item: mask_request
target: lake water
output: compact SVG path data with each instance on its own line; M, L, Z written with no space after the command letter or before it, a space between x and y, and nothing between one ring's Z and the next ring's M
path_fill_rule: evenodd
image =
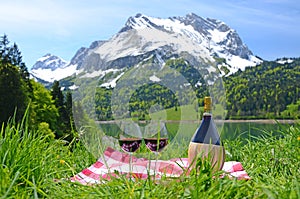
M222 139L232 140L238 137L245 138L250 138L264 136L281 136L289 126L293 125L290 123L279 123L267 121L250 121L252 122L244 121L231 121L233 122L228 121L222 122L216 121L217 126ZM166 124L167 129L169 132L169 136L172 140L176 135L187 139L191 137L200 123L200 121L181 121L181 123L177 121L167 121ZM101 129L108 135L115 137L120 130L118 126L112 122L112 123L108 122L104 122L100 124ZM141 129L143 129L144 123L140 123Z
M223 125L222 130L220 130L221 134L221 137L224 139L230 140L234 139L238 137L251 139L256 137L265 136L283 136L284 132L286 132L286 129L290 127L293 124L289 123L278 123L250 122L244 121L246 122L225 122Z

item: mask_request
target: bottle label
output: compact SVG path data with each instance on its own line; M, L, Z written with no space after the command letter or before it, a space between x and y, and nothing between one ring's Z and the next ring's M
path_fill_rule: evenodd
M225 159L225 150L223 146L210 144L200 143L191 142L189 146L188 155L188 162L190 166L191 169L195 168L196 163L199 157L203 160L206 159L206 160L211 162L212 168L214 173L215 172L221 170L223 166Z

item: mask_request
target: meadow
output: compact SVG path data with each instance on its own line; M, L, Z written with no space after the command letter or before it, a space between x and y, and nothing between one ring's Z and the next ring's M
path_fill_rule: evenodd
M95 162L97 158L92 155L80 142L74 142L67 145L60 140L55 140L42 136L35 132L29 131L25 120L17 124L10 122L6 127L2 126L0 140L0 198L7 198L166 198L170 197L175 198L300 198L300 129L298 124L293 125L281 131L281 136L272 136L272 132L263 131L260 137L239 137L229 140L223 140L227 152L226 161L232 160L240 161L252 180L240 180L225 178L214 178L210 168L204 163L199 170L188 176L184 176L174 179L163 179L159 184L149 180L140 180L132 181L123 177L117 178L100 185L88 186L70 182L66 180L58 181L53 179L65 179L74 175Z

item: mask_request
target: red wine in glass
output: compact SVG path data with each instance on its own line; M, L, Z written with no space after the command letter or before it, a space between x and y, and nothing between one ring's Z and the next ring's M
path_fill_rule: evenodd
M160 152L165 148L168 143L168 138L159 138L161 139L155 138L144 138L145 143L147 148L151 151L154 152Z
M138 138L121 138L123 139L119 139L119 144L123 151L130 153L132 153L139 149L140 145L141 145L142 139Z
M139 149L140 146L142 141L142 135L139 127L136 123L128 121L121 121L120 126L121 131L119 135L119 144L123 151L129 154L129 172L130 176L131 176L133 168L132 167L132 154Z

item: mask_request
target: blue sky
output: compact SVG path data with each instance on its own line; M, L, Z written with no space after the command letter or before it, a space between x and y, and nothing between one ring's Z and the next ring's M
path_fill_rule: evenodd
M70 60L80 47L88 47L94 40L107 40L115 34L122 28L129 17L141 13L149 16L156 17L165 18L173 16L183 16L192 12L204 18L213 18L223 21L232 28L236 30L244 42L255 55L267 60L273 60L280 57L300 57L300 5L298 0L151 0L111 0L107 1L97 0L63 0L0 0L0 35L6 34L11 42L16 42L23 55L23 60L30 69L37 59L48 53L59 56L66 60Z

